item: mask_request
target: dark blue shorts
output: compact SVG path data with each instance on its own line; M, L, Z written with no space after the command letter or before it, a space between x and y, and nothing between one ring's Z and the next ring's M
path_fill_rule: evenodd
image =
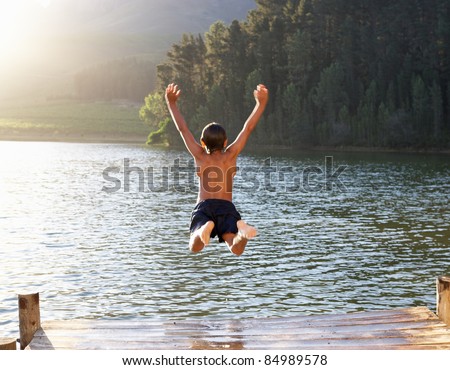
M232 202L226 200L216 199L208 199L201 201L197 204L192 212L191 219L190 232L193 233L207 222L212 221L214 222L215 226L211 233L212 238L218 236L220 242L223 242L222 236L226 233L232 233L236 234L238 232L237 221L241 220L241 217L239 213Z

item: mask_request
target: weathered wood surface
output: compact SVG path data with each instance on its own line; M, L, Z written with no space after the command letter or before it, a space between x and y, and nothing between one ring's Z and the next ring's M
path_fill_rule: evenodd
M0 350L16 350L17 348L16 343L16 339L14 338L0 338Z
M131 321L109 320L94 320L54 321L45 323L37 333L27 349L144 349L150 350L171 349L177 350L190 349L282 349L291 350L314 349L450 349L450 329L435 314L425 307L347 314L233 320L187 320L163 322L150 320Z
M436 285L437 291L437 314L440 319L450 327L450 277L442 276L437 279Z
M35 333L41 326L40 319L40 315L39 292L34 294L22 295L18 295L19 317L20 343L22 349L26 348L33 338Z

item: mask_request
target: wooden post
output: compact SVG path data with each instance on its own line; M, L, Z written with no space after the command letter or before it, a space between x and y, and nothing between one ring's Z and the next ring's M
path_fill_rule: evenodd
M15 350L17 349L16 344L17 340L13 338L0 338L0 350Z
M437 314L440 319L448 326L450 326L450 276L442 276L437 278L436 286L437 294Z
M26 348L33 338L36 331L41 327L40 319L39 296L39 292L34 294L24 295L19 295L18 301L19 309L19 318L20 340L20 345L22 350Z

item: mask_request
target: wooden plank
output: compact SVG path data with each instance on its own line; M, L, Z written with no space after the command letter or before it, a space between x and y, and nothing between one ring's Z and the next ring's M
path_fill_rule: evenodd
M206 337L199 336L174 338L161 337L147 338L133 337L123 338L119 337L111 338L98 338L82 337L78 338L62 337L57 339L53 338L49 339L45 337L37 338L31 343L36 344L40 343L46 346L50 345L54 348L70 344L70 346L75 348L83 347L87 349L91 347L96 343L103 348L122 346L123 349L129 349L129 344L134 343L132 348L138 347L145 348L178 346L189 347L198 342L208 343L223 346L229 346L232 344L241 344L246 347L262 347L266 348L277 347L280 343L289 344L289 347L303 347L303 346L339 344L343 345L356 344L360 346L375 345L442 345L446 344L450 347L449 337L448 333L428 333L427 335L419 336L415 336L407 335L397 336L393 334L378 337L369 335L355 336L340 336L330 335L321 337L313 336L302 336L276 335L252 337Z
M334 326L322 325L303 325L297 324L286 327L271 325L249 326L241 326L235 325L227 327L214 328L212 327L196 326L168 325L162 324L158 326L147 327L143 325L139 327L133 325L127 326L117 326L113 323L109 326L96 326L95 322L91 325L79 326L75 322L73 328L66 326L57 327L54 323L52 326L42 325L46 331L55 331L55 332L67 330L76 333L78 330L82 332L87 330L101 332L106 332L111 330L118 331L140 331L148 333L155 333L162 332L168 335L172 333L187 333L197 331L206 333L211 332L217 333L244 332L249 334L254 333L270 331L288 332L301 330L316 332L324 330L331 327L336 331L344 331L348 328L358 330L371 330L375 329L382 330L393 328L399 329L416 327L417 328L440 327L446 327L446 325L439 321L424 320L420 321L407 321L367 323L361 322L357 325L353 323L349 322Z
M156 345L150 347L139 344L136 345L119 343L117 346L105 347L92 342L90 346L82 346L77 348L73 347L70 343L65 346L50 348L43 346L34 345L33 348L26 348L32 350L119 350L271 350L276 349L272 346L250 347L246 347L239 343L223 345L216 345L209 343L198 342L188 346L183 346L176 344L172 344L172 346L154 344ZM279 343L278 349L287 351L306 350L450 350L449 344L417 345L385 345L381 344L377 345L363 345L359 344L354 346L348 344L335 346L331 344L325 345L316 345L309 347L304 346L300 347L296 345L290 347L283 343Z
M83 341L63 341L56 343L52 343L52 348L57 349L65 348L78 349L170 349L228 349L232 348L237 349L279 349L288 350L313 349L324 348L322 349L337 348L345 349L350 348L359 348L363 349L379 347L388 349L391 348L409 348L422 346L443 348L450 349L450 345L446 336L443 341L436 337L432 337L417 343L395 338L391 338L380 340L369 338L362 339L360 338L312 340L301 340L295 339L273 338L264 342L258 341L250 341L245 339L227 340L215 340L194 339L184 338L178 341L164 339L151 342L145 341L126 341L120 340L103 342L97 341L92 341L87 339ZM41 345L37 342L33 341L31 345L32 349L49 349L47 344Z
M450 277L446 276L442 276L437 279L436 285L437 297L437 315L446 325L450 326Z
M435 332L440 331L449 332L445 324L439 323L432 323L425 321L411 322L406 325L399 325L396 323L386 323L375 325L362 325L356 326L352 325L331 327L291 327L287 329L279 330L269 327L260 327L241 330L227 330L217 329L213 330L193 329L185 329L176 327L152 327L152 330L146 329L140 330L136 329L109 327L96 328L96 327L75 330L65 329L49 329L44 325L45 334L56 338L65 336L80 337L88 335L93 338L100 337L107 337L119 335L122 338L135 337L138 333L140 337L148 338L160 336L165 336L173 338L180 336L195 336L200 335L205 337L214 336L229 336L236 335L249 337L274 333L279 333L291 335L322 335L325 333L352 333L356 335L361 332L368 332L372 333L383 332L405 332L412 331L417 335L431 331ZM34 335L37 337L44 332L38 332Z
M382 311L368 314L366 313L359 313L344 315L339 315L335 318L331 315L303 316L297 316L278 318L270 318L234 320L219 320L215 321L205 320L198 320L194 321L190 320L170 321L164 323L165 327L175 326L178 328L183 328L226 329L234 326L240 330L252 327L258 327L270 325L274 328L289 328L293 326L339 326L351 324L353 325L376 324L391 322L405 322L425 320L433 320L440 322L437 316L426 307L401 310L391 312L387 311ZM145 320L72 320L70 321L50 321L45 323L46 329L58 328L62 328L66 327L72 330L91 328L113 327L118 328L139 329L143 328L148 329L161 326L161 321Z
M122 338L133 338L138 335L142 338L148 338L165 336L169 338L198 336L209 337L218 337L222 336L235 337L253 337L276 334L277 335L293 335L312 336L332 334L335 335L351 335L356 336L368 333L373 336L379 333L414 333L414 335L419 335L430 332L435 333L440 332L450 334L450 330L443 324L439 325L430 325L425 322L417 322L408 326L396 327L395 324L390 323L377 326L347 326L324 328L321 329L309 327L305 328L300 327L287 330L280 331L269 328L261 328L258 330L231 331L215 330L198 330L180 331L176 330L168 331L163 329L143 330L144 331L135 330L110 328L78 330L46 330L46 329L36 332L35 337L46 335L53 338L64 337L83 337L87 335L94 338L99 337L113 337L118 335Z

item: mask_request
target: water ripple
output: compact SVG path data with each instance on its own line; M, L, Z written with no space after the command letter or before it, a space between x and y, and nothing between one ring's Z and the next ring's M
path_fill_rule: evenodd
M387 154L335 154L335 165L347 165L342 180L346 187L345 193L337 189L307 192L300 188L293 190L290 182L308 166L324 167L324 155L312 153L271 157L272 165L280 168L292 167L294 171L284 178L274 172L269 185L264 173L256 173L251 185L260 184L258 189L250 188L240 172L237 176L235 202L243 217L259 228L260 236L251 242L245 254L239 258L232 256L224 245L214 242L198 255L191 255L187 249L189 219L196 197L195 190L178 191L172 186L153 193L147 188L141 193L138 173L131 174L129 191L106 192L101 189L109 185L101 173L107 167L122 168L116 175L123 182L124 158L128 158L132 167L153 168L157 185L162 185L162 168L171 166L178 157L185 164L189 159L185 152L128 145L48 143L15 143L1 142L0 152L8 161L3 164L0 180L1 281L0 294L0 321L3 336L17 335L17 293L40 291L43 319L102 318L126 319L130 318L179 319L196 317L227 318L302 315L330 312L345 312L422 305L434 307L434 277L450 273L450 163L445 156ZM239 164L241 168L263 168L269 155L244 155ZM178 186L188 187L188 178L181 178Z

